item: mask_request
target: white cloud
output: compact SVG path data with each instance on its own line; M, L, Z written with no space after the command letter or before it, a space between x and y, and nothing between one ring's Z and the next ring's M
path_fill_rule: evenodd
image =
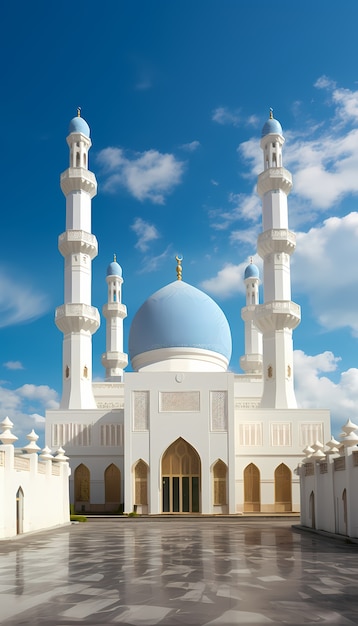
M155 271L158 269L166 259L168 259L171 248L169 245L164 251L164 252L156 256L148 256L144 257L142 265L142 269L140 271L141 274L148 273Z
M21 282L16 282L6 275L3 270L0 270L0 328L2 328L18 324L32 321L43 315L48 310L49 304L46 294L36 293L34 288L27 283Z
M138 238L138 240L135 247L144 252L148 249L150 242L155 240L159 238L160 236L155 226L146 222L140 218L136 218L134 222L131 226L131 229L134 231Z
M46 409L57 409L59 405L57 392L49 387L44 385L38 386L31 384L27 384L17 389L10 389L3 385L0 386L0 423L7 415L14 424L12 432L18 437L18 441L16 445L22 446L28 443L26 436L33 428L41 438L37 442L40 447L44 447L44 434L45 420L44 416Z
M207 292L215 296L225 298L245 291L243 281L244 271L248 263L246 262L238 265L230 264L226 264L217 274L217 275L209 279L202 281L200 286Z
M23 370L24 368L23 364L19 361L10 361L3 363L3 365L6 368L10 370Z
M358 212L353 212L341 218L335 217L326 219L321 226L312 228L306 233L297 233L297 247L292 259L292 282L296 291L305 294L308 299L312 312L323 328L330 330L346 327L351 329L354 335L358 336L358 275L356 269L358 265Z
M189 143L183 144L180 147L184 150L188 152L193 152L197 150L200 146L201 145L199 141L195 140Z
M225 106L220 106L215 109L212 113L212 120L222 125L231 125L236 127L245 125L249 125L256 126L258 123L258 118L256 115L252 115L246 118L244 118L240 109L231 109Z
M109 147L102 150L98 155L98 161L102 165L105 178L103 189L109 192L115 192L119 187L123 187L137 199L141 201L148 200L157 204L164 204L166 198L181 181L185 166L184 162L176 159L174 155L167 153L163 154L155 150L150 150L140 153L136 153L132 158L128 157L122 149Z
M295 381L296 398L300 408L326 408L331 410L331 422L333 434L337 437L343 425L350 419L354 422L358 423L358 369L352 368L340 373L338 383L334 382L326 375L337 371L340 358L328 351L314 356L309 356L300 350L295 350L294 355Z

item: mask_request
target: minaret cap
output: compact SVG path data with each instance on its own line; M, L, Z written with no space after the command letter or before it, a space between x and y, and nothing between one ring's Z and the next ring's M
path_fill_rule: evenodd
M183 257L178 255L174 258L176 258L177 264L176 270L177 276L177 280L182 280L182 268L181 263L183 259Z

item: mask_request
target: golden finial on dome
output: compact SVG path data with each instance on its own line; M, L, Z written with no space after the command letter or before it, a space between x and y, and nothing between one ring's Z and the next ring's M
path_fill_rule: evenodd
M183 257L178 255L174 258L176 258L177 264L176 270L177 276L177 280L182 280L182 268L181 263L183 259Z
M272 119L273 119L273 109L271 106L270 108L269 112L270 110L269 118Z
M77 107L77 116L80 117L81 117L81 107Z
M114 253L113 257L113 261L116 262L116 254Z

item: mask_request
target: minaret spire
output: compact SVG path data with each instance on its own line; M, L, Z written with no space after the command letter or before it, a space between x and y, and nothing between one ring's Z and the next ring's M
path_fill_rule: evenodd
M103 314L106 319L106 351L102 356L102 364L106 370L106 381L121 382L123 379L123 369L128 365L128 356L123 351L123 320L127 315L127 308L122 302L122 295L121 291L123 282L121 266L117 262L116 254L114 254L112 263L108 266L106 280L108 287L108 294L107 303L103 307Z
M60 409L73 409L96 408L92 387L92 335L98 328L100 323L98 310L91 305L91 264L97 253L98 247L96 238L91 233L91 201L97 191L97 183L94 174L88 170L88 152L91 146L89 125L80 117L78 108L77 116L71 120L67 141L70 151L70 166L61 176L61 188L66 198L66 231L59 236L58 247L65 260L64 295L64 304L56 309L56 325L64 333L63 346L63 389Z
M245 324L245 355L240 358L240 365L246 374L257 374L262 372L262 335L255 325L254 320L256 307L259 303L259 271L257 267L253 262L253 258L250 257L250 264L246 267L244 275L244 280L246 288L246 306L241 309L241 316Z
M297 242L294 233L288 230L288 218L287 197L292 187L292 176L282 165L282 148L284 141L281 125L274 117L270 108L270 116L263 128L261 142L264 158L264 170L258 177L257 190L262 199L262 218L263 232L259 235L257 248L264 264L263 282L264 286L264 303L256 307L254 319L256 326L263 334L263 377L264 385L261 408L296 408L297 404L294 390L293 367L293 353L292 330L300 323L300 307L291 300L290 256L294 251Z

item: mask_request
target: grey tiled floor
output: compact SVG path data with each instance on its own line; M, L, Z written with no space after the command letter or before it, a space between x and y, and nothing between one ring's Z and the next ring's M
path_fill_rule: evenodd
M56 626L82 624L118 624L135 626L172 625L230 626L237 624L288 624L292 625L325 624L344 626L358 623L358 545L293 530L290 521L200 518L188 519L136 519L96 520L0 543L0 623L8 625L41 625Z

